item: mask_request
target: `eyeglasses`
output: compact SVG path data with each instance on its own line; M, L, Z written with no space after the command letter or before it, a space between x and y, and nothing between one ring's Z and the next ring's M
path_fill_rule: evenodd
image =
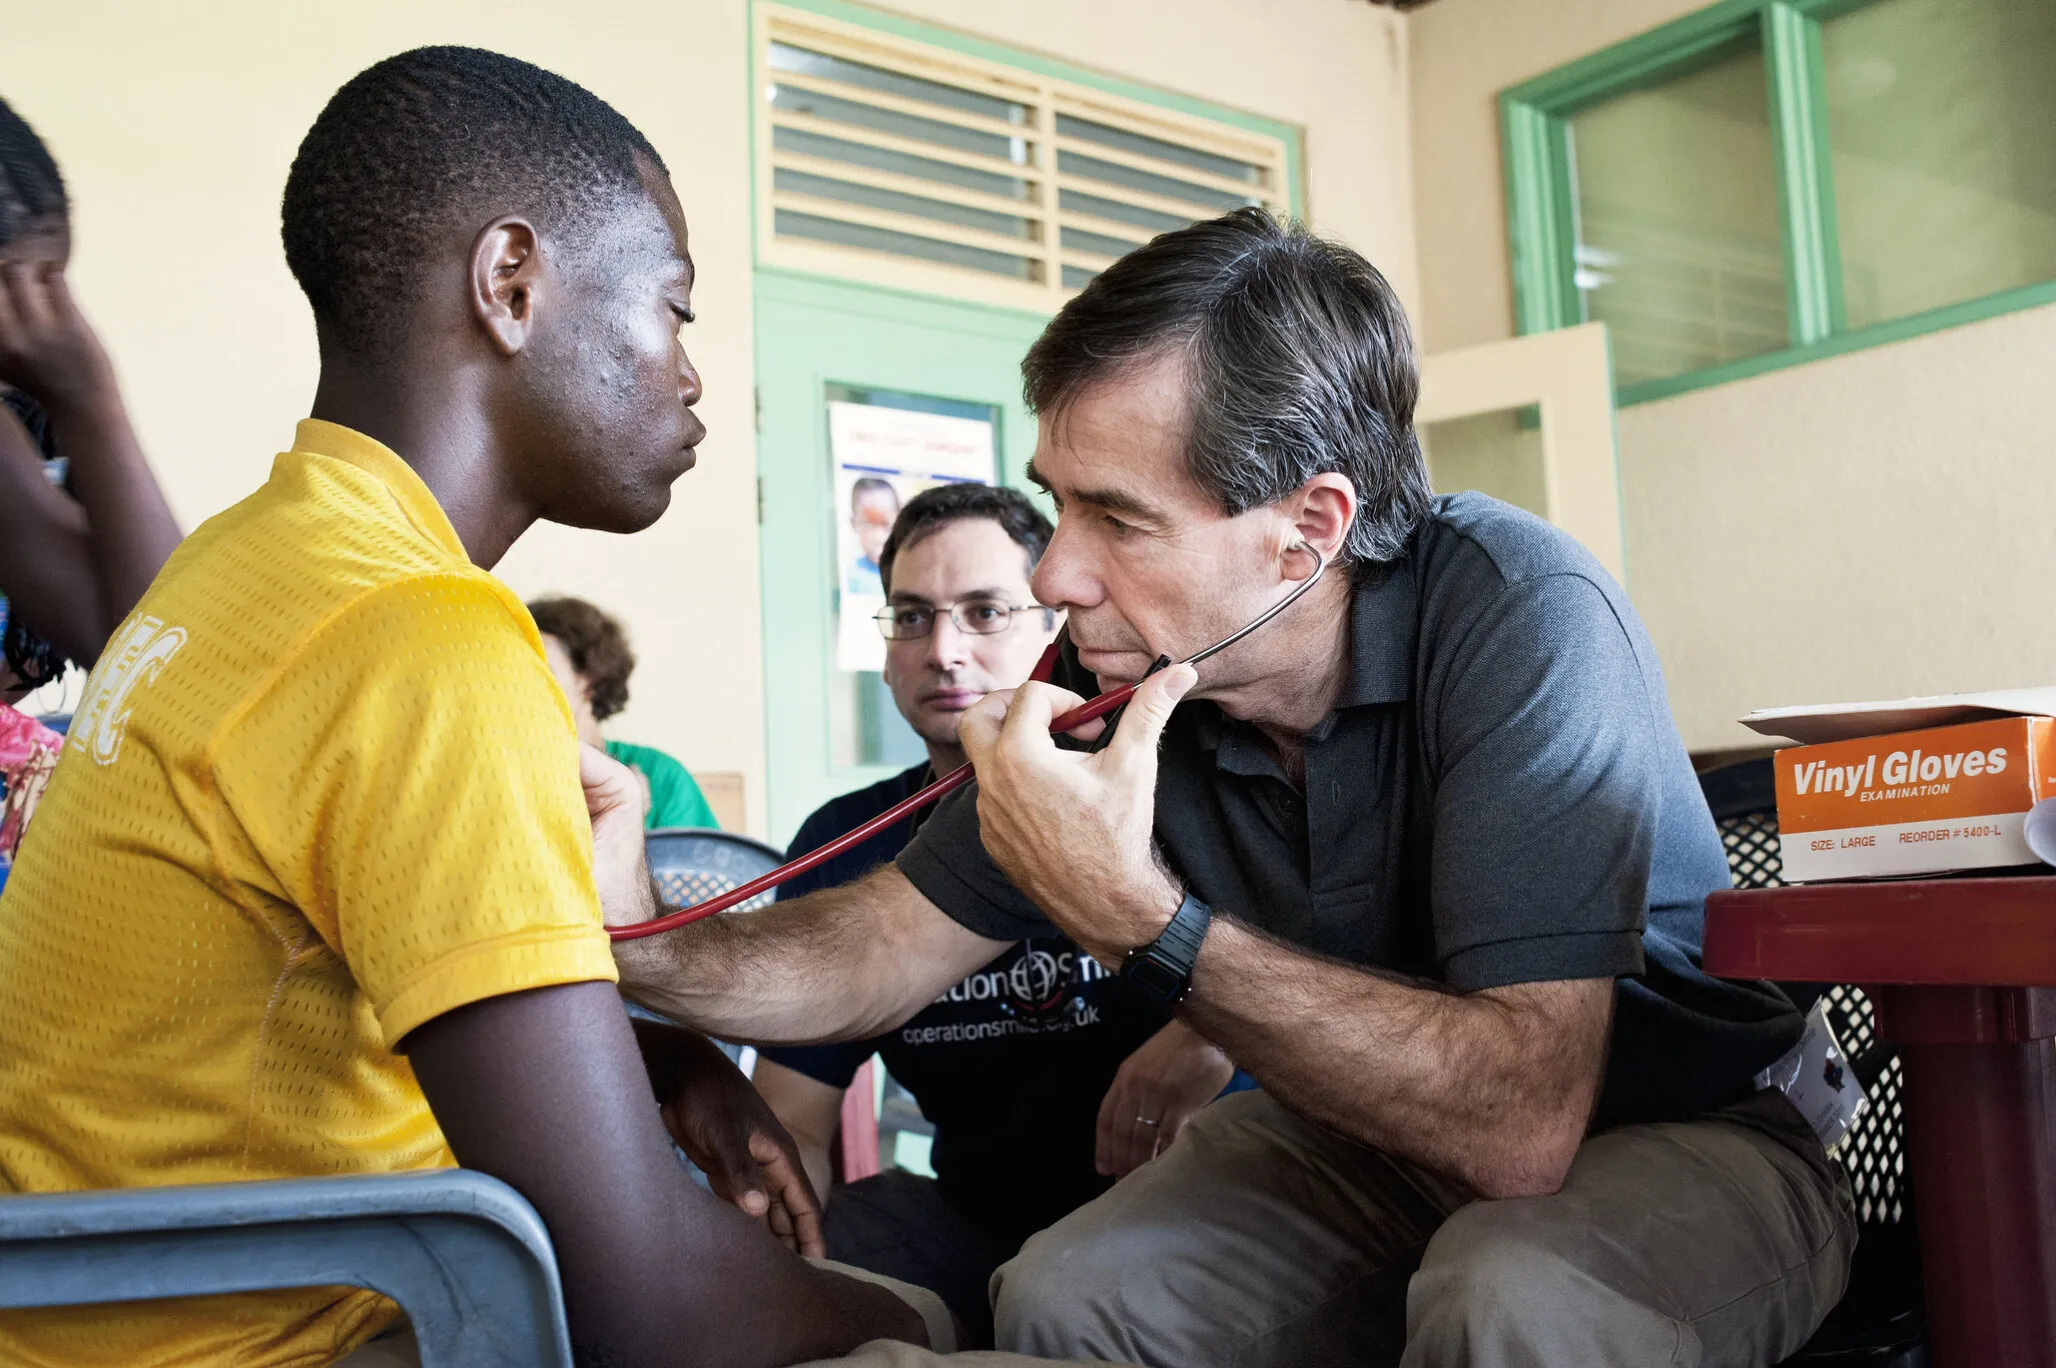
M888 640L900 641L924 638L931 635L938 614L944 613L960 632L977 635L990 635L1006 632L1012 623L1016 613L1040 611L1047 615L1051 610L1039 604L1009 605L992 599L975 598L933 607L912 604L890 605L874 616L881 634Z

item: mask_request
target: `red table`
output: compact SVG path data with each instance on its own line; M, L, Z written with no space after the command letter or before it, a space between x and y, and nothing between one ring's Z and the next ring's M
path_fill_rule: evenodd
M2056 876L1814 885L1715 893L1707 903L1704 963L1721 976L1861 985L1874 1000L1881 1032L1900 1052L1905 1078L1908 1162L1921 1242L1932 1361L1936 1368L2045 1368L2056 1363L2056 1040Z

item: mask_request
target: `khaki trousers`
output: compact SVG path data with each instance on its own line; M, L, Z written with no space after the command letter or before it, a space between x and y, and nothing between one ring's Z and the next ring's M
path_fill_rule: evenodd
M1359 1365L1428 1368L1767 1368L1797 1349L1841 1296L1856 1235L1848 1183L1783 1097L1767 1093L1704 1121L1620 1128L1585 1142L1561 1192L1541 1198L1478 1202L1453 1183L1304 1121L1261 1092L1223 1098L1196 1117L1169 1151L1029 1243L992 1278L1001 1351L947 1355L945 1368L1022 1368L1039 1363L1101 1360L1176 1368ZM946 1356L898 1342L880 1341L806 1368L936 1368ZM390 1342L376 1341L345 1362L356 1368L419 1363L414 1357L377 1357Z
M1182 1368L1401 1364L1405 1368L1654 1368L1761 1368L1796 1351L1842 1294L1856 1238L1847 1180L1783 1096L1769 1092L1700 1122L1624 1127L1587 1140L1561 1191L1546 1197L1481 1202L1453 1183L1307 1122L1261 1092L1225 1097L1199 1114L1167 1153L1028 1243L993 1279L998 1346L1015 1352Z

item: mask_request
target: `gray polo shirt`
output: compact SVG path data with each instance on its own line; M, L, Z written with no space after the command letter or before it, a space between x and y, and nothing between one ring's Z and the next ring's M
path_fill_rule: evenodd
M1712 979L1699 968L1704 897L1730 883L1723 848L1670 715L1654 649L1624 593L1581 545L1549 524L1477 493L1438 497L1401 560L1356 578L1349 674L1335 710L1306 737L1304 787L1291 784L1255 731L1202 700L1180 706L1164 732L1156 801L1155 832L1167 862L1202 901L1255 927L1329 957L1444 983L1459 993L1529 981L1608 977L1619 980L1609 1065L1594 1126L1692 1117L1739 1099L1800 1034L1801 1016L1770 986ZM925 896L968 929L998 940L1050 934L1049 922L995 867L980 842L974 787L948 798L899 857L900 868ZM1088 697L1098 689L1066 644L1054 681Z

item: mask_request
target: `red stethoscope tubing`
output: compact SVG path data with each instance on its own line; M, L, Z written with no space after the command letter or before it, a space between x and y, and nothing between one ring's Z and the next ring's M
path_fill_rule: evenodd
M647 922L607 929L612 941L628 941L660 934L730 910L842 854L962 786L973 777L972 765L964 764L846 834L767 873L712 898ZM1052 734L1064 734L1125 704L1138 686L1130 683L1100 695L1055 719L1051 725ZM1030 679L1046 682L1054 666L1059 648L1052 642Z
M607 929L612 941L629 941L660 934L732 909L836 857L956 789L973 777L972 767L966 763L852 831L803 856L713 898L647 922ZM1329 566L1328 558L1309 544L1295 547L1315 557L1315 572L1266 611L1229 636L1185 659L1193 666L1240 641L1271 621L1315 587ZM1052 721L1051 734L1065 734L1127 703L1140 681L1103 693ZM1032 681L1048 682L1058 658L1058 645L1052 642L1030 677ZM1161 657L1149 673L1172 662Z

